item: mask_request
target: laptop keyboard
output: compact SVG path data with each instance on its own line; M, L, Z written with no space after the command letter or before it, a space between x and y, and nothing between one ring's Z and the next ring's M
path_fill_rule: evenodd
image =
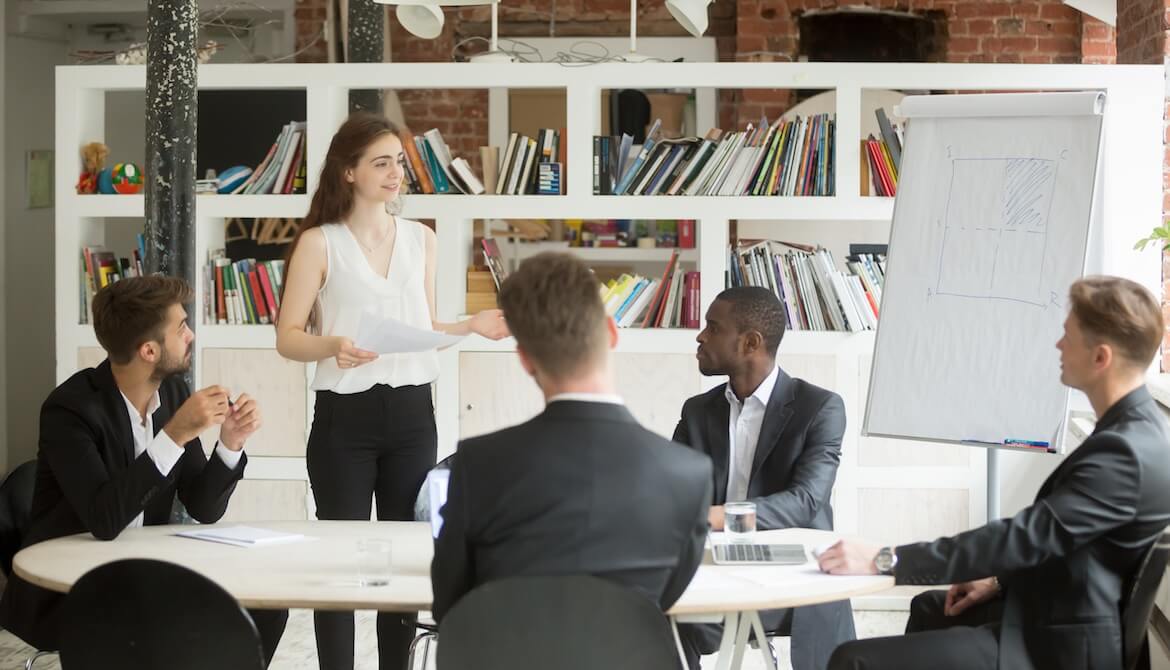
M755 563L790 564L804 564L807 559L802 545L737 544L731 543L723 545L718 545L716 549L718 562Z

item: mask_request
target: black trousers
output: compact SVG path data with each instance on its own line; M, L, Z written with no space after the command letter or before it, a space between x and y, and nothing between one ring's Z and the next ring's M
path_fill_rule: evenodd
M869 670L883 668L906 670L934 670L940 668L951 670L993 670L997 667L999 647L999 623L1002 617L1003 599L997 598L973 607L956 616L945 616L944 611L946 589L921 593L912 600L906 635L859 640L840 645L830 659L829 670Z
M319 520L368 520L373 497L378 520L413 520L413 506L420 488L437 457L437 436L430 386L392 387L377 385L362 393L340 394L320 390L316 395L316 407L307 449L307 466ZM352 612L314 612L314 623L321 670L352 670L354 662L354 621ZM409 646L415 631L416 614L378 613L377 627L380 670L405 670Z
M265 667L269 666L286 626L288 617L288 610L255 610L249 609L248 613L251 617L258 631L264 656Z

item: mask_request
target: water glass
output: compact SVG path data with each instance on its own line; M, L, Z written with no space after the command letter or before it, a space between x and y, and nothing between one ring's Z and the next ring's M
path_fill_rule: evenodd
M388 539L367 538L358 540L357 545L358 567L358 581L360 586L384 586L389 583L392 572L392 542Z
M724 530L730 543L752 543L756 527L756 504L751 502L732 502L724 504Z

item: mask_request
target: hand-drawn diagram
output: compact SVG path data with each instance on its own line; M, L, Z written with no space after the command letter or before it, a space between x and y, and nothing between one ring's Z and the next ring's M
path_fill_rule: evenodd
M936 295L1017 301L1044 307L1047 301L1042 282L1049 229L1049 219L1057 171L1057 161L1044 158L952 158L952 172L944 218Z

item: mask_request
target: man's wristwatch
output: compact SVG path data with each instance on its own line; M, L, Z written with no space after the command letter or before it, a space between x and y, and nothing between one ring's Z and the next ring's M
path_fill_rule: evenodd
M878 573L882 575L893 575L898 561L896 553L893 547L886 546L880 549L874 560L874 565Z

